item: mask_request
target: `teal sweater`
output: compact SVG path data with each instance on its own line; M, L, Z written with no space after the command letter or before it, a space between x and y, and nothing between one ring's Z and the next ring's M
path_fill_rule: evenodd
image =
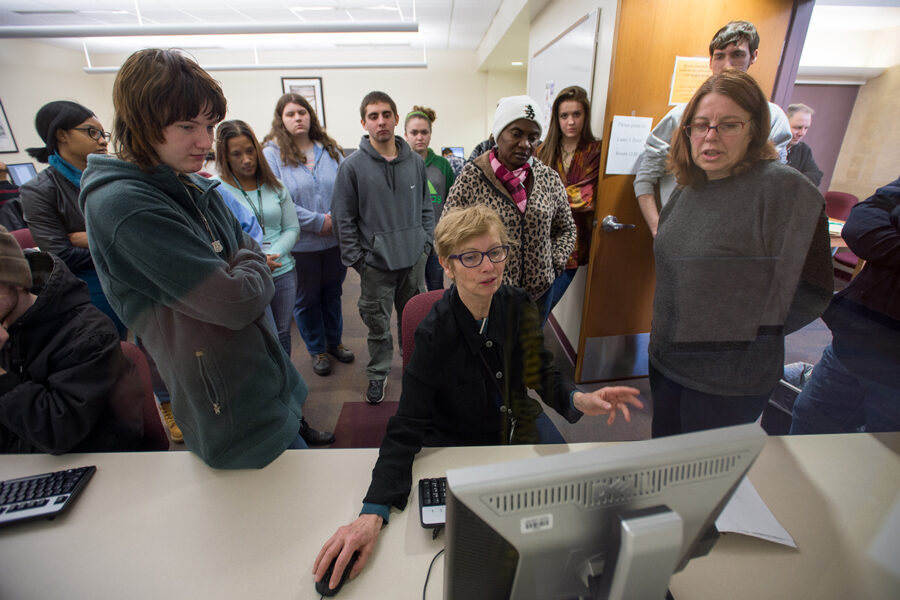
M221 468L263 467L277 457L296 438L307 388L265 320L264 313L274 294L272 277L257 244L243 232L215 189L218 183L191 174L182 180L168 166L157 166L149 173L111 156L91 155L83 176L80 203L86 219L89 244L103 288L115 312L141 338L152 355L171 394L173 411L189 448L211 466ZM213 238L222 246L217 253Z
M217 177L224 189L231 193L238 202L250 210L255 215L263 230L264 242L271 245L266 253L279 255L278 262L283 264L272 273L274 278L288 273L296 266L291 251L299 236L299 224L292 200L284 187L276 189L266 185L260 186L259 195L256 190L245 192L229 184ZM260 212L260 202L263 208Z

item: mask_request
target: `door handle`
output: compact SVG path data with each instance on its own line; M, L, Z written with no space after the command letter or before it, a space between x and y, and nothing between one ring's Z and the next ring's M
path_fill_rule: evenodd
M625 224L619 223L617 218L612 215L608 215L602 219L602 229L606 232L612 232L624 229L635 229L635 224Z

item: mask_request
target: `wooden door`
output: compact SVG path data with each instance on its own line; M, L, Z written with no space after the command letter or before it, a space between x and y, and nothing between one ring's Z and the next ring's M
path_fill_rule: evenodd
M709 57L708 44L717 30L731 20L748 20L757 27L761 39L758 60L749 70L767 94L771 95L792 13L793 0L737 0L726 3L707 0L621 0L617 13L616 36L602 139L609 140L613 115L652 116L654 125L668 112L669 89L676 56ZM649 336L655 280L651 235L642 217L633 192L633 176L601 175L594 230L584 300L576 370L576 381L601 381L647 375L646 349ZM635 224L636 228L605 233L600 224L606 215L615 215L620 223ZM609 145L604 142L602 164L605 168Z

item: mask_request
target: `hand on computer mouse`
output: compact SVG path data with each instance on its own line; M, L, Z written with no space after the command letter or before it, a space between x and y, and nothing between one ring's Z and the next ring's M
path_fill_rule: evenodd
M340 527L335 533L323 546L314 562L313 571L317 584L324 580L330 589L336 587L346 570L348 579L354 579L365 565L374 548L383 521L380 516L372 514L363 514L350 524ZM348 566L352 557L358 554L354 564ZM324 576L333 563L330 573L328 579Z
M326 597L330 597L336 595L348 579L350 574L356 563L359 556L359 551L355 551L352 555L349 562L343 571L339 576L340 578L337 585L333 586L329 583L333 578L338 557L333 559L320 580L316 582L315 587L317 592Z

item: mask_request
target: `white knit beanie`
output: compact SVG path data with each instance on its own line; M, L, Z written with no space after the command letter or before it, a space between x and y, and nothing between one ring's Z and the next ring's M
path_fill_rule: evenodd
M535 122L538 126L540 135L542 127L543 115L540 107L536 101L529 96L525 95L506 97L500 99L495 114L492 131L495 142L498 140L501 133L510 123L519 119L526 119Z

